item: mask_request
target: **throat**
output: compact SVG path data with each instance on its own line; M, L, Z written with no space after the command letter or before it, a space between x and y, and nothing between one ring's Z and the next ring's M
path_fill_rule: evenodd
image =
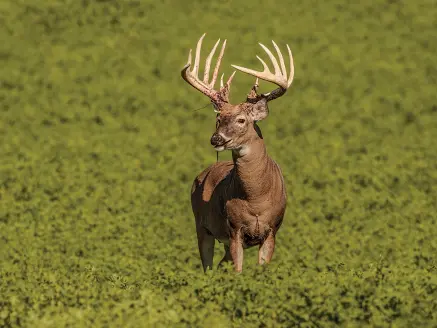
M273 172L273 162L269 157L262 139L258 139L257 141L245 146L238 150L233 150L233 159L235 167L235 171L237 179L248 199L260 197L268 192L271 186L271 180Z

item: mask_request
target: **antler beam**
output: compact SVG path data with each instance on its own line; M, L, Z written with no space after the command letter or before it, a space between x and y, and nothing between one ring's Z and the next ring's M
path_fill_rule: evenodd
M267 47L260 43L259 43L269 57L273 65L274 73L271 72L264 60L257 56L258 60L262 63L263 67L264 68L262 72L257 71L247 68L235 65L230 65L240 71L250 75L266 81L271 82L279 86L279 88L274 90L271 92L263 94L262 96L266 97L268 101L275 99L283 95L287 90L290 86L293 80L294 76L294 67L292 54L290 48L287 43L287 49L289 54L290 60L290 71L288 77L284 61L284 59L280 50L276 43L272 41L274 47L278 55L279 59L279 64L275 57L272 53Z

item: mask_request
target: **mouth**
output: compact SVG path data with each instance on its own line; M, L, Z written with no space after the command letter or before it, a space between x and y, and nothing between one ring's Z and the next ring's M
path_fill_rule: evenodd
M226 141L219 145L214 146L214 148L216 151L220 151L224 150L225 146L226 145L232 141L232 139L228 139L230 140Z

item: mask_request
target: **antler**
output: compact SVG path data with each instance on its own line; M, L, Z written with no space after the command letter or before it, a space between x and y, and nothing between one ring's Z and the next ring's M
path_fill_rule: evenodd
M182 78L192 86L207 96L208 96L218 109L225 103L229 103L229 97L230 85L235 74L235 70L231 75L225 85L223 85L223 74L221 77L221 87L218 91L213 88L216 81L221 61L223 57L226 44L226 40L224 40L221 50L219 54L215 68L212 76L212 80L208 83L211 60L221 39L217 41L209 55L206 59L203 82L198 78L198 74L201 48L203 39L207 33L204 33L199 40L197 44L194 64L193 69L189 71L192 59L192 49L190 49L187 63L183 68L181 72Z
M288 78L284 61L283 57L279 48L273 40L272 42L274 47L279 57L280 65L274 56L271 52L267 47L260 43L259 44L265 51L271 60L275 71L274 75L271 71L270 71L266 63L258 56L256 56L260 61L265 69L261 72L246 68L240 66L232 65L231 66L240 71L266 81L271 82L279 86L280 87L268 93L262 94L262 96L267 98L267 102L268 101L275 99L283 95L287 90L290 86L293 80L294 74L294 70L293 59L292 54L290 48L287 43L287 47L290 59L290 72Z

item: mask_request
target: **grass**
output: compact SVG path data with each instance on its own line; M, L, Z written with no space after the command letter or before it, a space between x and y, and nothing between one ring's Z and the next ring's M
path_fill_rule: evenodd
M437 82L437 45L434 41L437 27L437 5L431 0L414 1L378 0L359 5L341 1L292 3L285 1L169 1L5 0L0 3L0 264L0 327L204 327L328 327L332 326L359 327L435 327L437 320L437 222L437 104L435 93ZM217 270L204 275L200 266L189 198L192 179L204 168L215 161L215 153L208 143L215 124L213 111L207 99L186 84L179 75L189 52L203 32L208 32L204 44L204 53L220 37L229 39L221 71L229 75L232 64L260 68L254 54L263 54L257 42L268 44L272 38L282 47L288 42L294 54L296 75L290 92L270 105L270 116L260 124L270 155L281 165L289 195L286 217L277 237L277 248L271 265L257 267L255 248L246 252L243 274ZM253 80L237 72L230 99L235 103L243 100ZM262 82L261 92L273 87ZM231 158L222 152L220 159ZM217 258L223 251L217 246Z

